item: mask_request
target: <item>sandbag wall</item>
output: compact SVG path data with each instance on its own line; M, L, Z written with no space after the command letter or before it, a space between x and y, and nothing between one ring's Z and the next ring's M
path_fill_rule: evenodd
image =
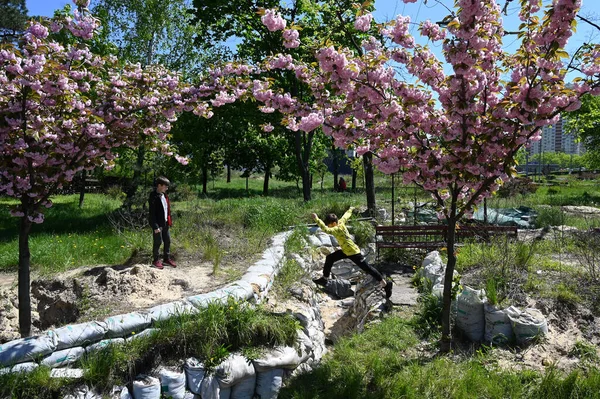
M535 309L528 308L521 311L512 305L504 310L492 305L487 302L485 290L477 290L464 285L451 306L456 325L471 341L491 343L500 345L515 341L519 345L525 345L548 333L547 321L542 313ZM429 281L432 287L432 293L442 299L446 268L438 251L433 251L424 258L420 272L422 277Z
M0 345L0 373L29 371L42 364L52 368L52 375L66 377L81 377L81 370L68 368L86 353L91 353L112 344L118 344L147 335L155 331L155 323L183 313L196 313L211 303L226 303L229 298L257 303L262 302L268 294L276 275L284 261L284 244L289 232L276 234L272 239L270 247L263 253L262 258L253 264L239 280L215 291L188 297L178 301L153 307L149 310L108 317L104 320L66 326L46 332L39 336L16 340ZM187 359L184 368L185 372L162 370L158 379L151 376L141 376L133 384L134 399L150 399L155 397L157 380L159 394L166 389L172 398L192 398L199 393L204 398L252 398L255 392L262 398L275 397L283 378L295 370L305 370L320 361L325 349L325 339L320 312L315 299L308 304L298 305L294 312L303 328L300 332L297 348L275 348L262 359L254 360L251 364L239 354L233 354L211 374L205 376L201 362L195 359ZM94 394L83 387L80 391L73 393L72 398L95 398ZM129 397L129 390L115 387L113 397L123 399ZM34 359L41 359L38 364Z

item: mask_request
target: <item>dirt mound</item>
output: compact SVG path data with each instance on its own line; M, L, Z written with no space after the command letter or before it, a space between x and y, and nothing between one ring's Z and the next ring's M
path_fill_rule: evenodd
M166 267L162 270L151 268L145 264L91 267L78 269L63 273L53 278L37 278L32 281L31 288L33 335L50 328L94 319L99 320L109 316L136 310L141 310L196 294L211 291L234 279L239 273L237 268L228 269L227 273L213 275L212 264L188 260L184 260L175 268ZM0 287L0 343L19 338L18 327L18 304L16 282L8 285L6 275L4 288Z

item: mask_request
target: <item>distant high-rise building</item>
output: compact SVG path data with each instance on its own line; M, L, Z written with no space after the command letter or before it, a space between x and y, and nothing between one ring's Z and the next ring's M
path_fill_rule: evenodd
M565 132L563 128L564 122L562 116L556 124L544 126L542 132L542 140L532 143L528 148L530 154L537 154L543 152L563 152L569 154L581 155L586 151L582 143L576 141L576 136L569 132Z

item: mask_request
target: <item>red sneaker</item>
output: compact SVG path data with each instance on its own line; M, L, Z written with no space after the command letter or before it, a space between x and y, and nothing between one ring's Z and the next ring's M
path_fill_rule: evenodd
M174 268L177 267L176 263L171 259L166 259L162 262L165 264L170 266Z
M162 269L164 268L163 263L159 260L157 260L152 262L152 267L163 270Z

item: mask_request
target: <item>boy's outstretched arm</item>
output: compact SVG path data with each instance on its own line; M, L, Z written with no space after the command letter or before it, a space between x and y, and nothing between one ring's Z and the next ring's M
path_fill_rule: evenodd
M352 215L352 213L355 208L356 207L350 207L339 220L340 222L345 223Z

